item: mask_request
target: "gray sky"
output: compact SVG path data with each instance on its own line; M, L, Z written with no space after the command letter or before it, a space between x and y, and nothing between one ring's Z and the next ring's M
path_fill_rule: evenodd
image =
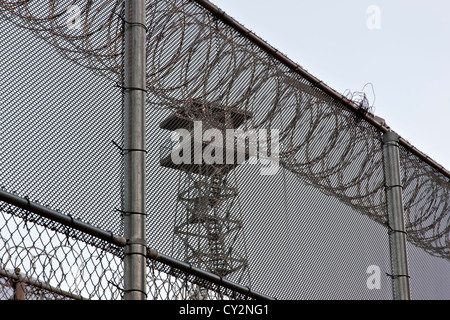
M416 147L450 171L450 101L449 97L450 87L450 0L341 0L337 1L327 0L304 1L300 0L213 0L216 5L314 75L342 94L348 89L352 92L361 91L367 83L372 83L375 91L375 101L371 86L366 86L365 90L371 103L374 103L375 114L385 119L389 126ZM379 9L379 16L373 11L367 10L373 5ZM368 21L379 28L369 29Z

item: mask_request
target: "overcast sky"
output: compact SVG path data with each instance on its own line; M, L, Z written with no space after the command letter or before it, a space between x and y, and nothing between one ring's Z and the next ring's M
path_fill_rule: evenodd
M371 86L366 86L365 91L374 107L375 114L385 119L389 126L416 147L449 170L450 166L450 10L450 1L444 0L317 0L313 1L297 0L213 0L215 4L248 28L340 93L361 91L367 83L373 84L375 98Z

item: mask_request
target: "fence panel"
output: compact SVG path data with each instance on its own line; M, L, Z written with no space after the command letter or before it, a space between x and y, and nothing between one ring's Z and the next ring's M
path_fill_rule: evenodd
M159 0L146 2L147 99L146 104L146 164L147 246L190 266L269 296L281 299L392 299L389 227L386 203L382 136L391 129L371 112L366 99L358 94L343 96L328 87L207 1ZM124 18L122 1L80 1L0 3L0 52L4 71L0 76L4 87L0 94L0 188L38 202L99 229L123 236L123 132L123 78L124 28L131 26ZM66 298L117 299L122 297L121 250L86 233L2 203L2 298L12 298L17 283L26 285L31 298ZM450 174L402 140L400 150L402 181L412 294L413 298L448 299L448 251ZM183 270L148 257L148 299L230 299L251 297L194 274L192 267ZM247 161L237 164L238 151L231 151L231 164L218 157L227 148L211 148L206 133L213 134L215 143L225 142L228 132L247 135L248 145L241 151ZM216 158L216 163L175 163L172 154L174 144L201 155ZM238 137L230 146L238 146ZM258 152L251 157L253 146Z
M0 289L2 300L13 299L19 282L23 285L23 300L72 300L97 299L108 300L121 298L122 276L123 271L122 262L118 248L72 229L67 228L49 219L40 217L32 213L0 201L0 274L2 281L2 285ZM79 239L89 240L93 245Z

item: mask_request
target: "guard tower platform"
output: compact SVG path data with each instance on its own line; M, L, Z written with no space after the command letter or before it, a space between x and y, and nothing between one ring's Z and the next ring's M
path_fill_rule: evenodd
M172 143L165 147L166 153L160 158L160 164L165 167L192 173L209 176L214 175L225 175L236 167L239 159L249 160L248 148L247 147L241 155L236 145L236 140L235 138L233 150L226 149L226 129L237 129L252 117L252 113L234 108L227 108L215 103L202 103L192 99L181 113L171 115L160 124L160 128L171 131L175 131L179 129L185 129L191 132L190 141L178 143ZM222 152L223 163L217 164L216 163L210 164L204 162L203 155L203 151L210 143L198 138L194 136L194 121L202 121L202 138L204 130L211 129L217 129L222 133L223 141L215 146L215 152ZM189 149L183 143L190 143L190 163L175 164L172 160L171 153ZM232 164L227 164L226 161L227 152L234 154L234 160ZM193 161L200 156L202 160L200 164ZM197 150L202 155L195 154Z

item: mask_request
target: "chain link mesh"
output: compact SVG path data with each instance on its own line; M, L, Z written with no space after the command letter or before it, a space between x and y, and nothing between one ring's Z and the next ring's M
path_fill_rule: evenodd
M148 259L147 261L149 269L147 280L147 284L149 289L148 295L148 299L161 300L249 300L254 300L249 296L216 284L186 272L181 271L162 263Z
M1 202L0 207L0 273L3 284L0 288L1 299L13 299L18 290L15 286L18 282L24 285L22 299L31 300L101 299L105 300L121 298L122 292L117 289L121 286L123 270L121 259L117 254L118 249L96 240L96 247L78 239L74 236L53 230L49 226L50 220L43 218L34 222L36 216L26 211ZM28 221L22 218L28 216Z
M108 300L123 299L123 248L79 230L62 225L53 219L44 217L4 202L0 202L0 300ZM153 300L178 300L182 299L221 300L255 300L253 293L244 293L178 268L168 263L160 262L149 257L147 261L147 298ZM85 239L89 239L94 245L88 244Z
M425 299L446 300L450 299L450 280L444 276L449 271L450 249L450 229L449 198L450 180L430 166L425 164L407 149L400 147L400 154L402 173L402 181L405 216L405 222L408 244L407 248L409 265L411 293L411 299L421 300ZM435 250L429 250L430 246Z
M378 265L383 273L390 274L388 234L382 150L382 132L366 120L374 117L362 102L337 100L311 80L276 57L276 49L264 50L252 39L253 33L239 31L214 11L199 4L205 1L160 0L146 2L147 26L147 239L149 247L279 299L392 299L389 277L383 277L381 290L369 290L366 285L368 266ZM123 230L120 213L122 171L121 153L122 138L122 90L123 20L123 1L9 1L0 4L0 52L5 66L0 78L4 84L0 97L0 186L23 197L28 197L97 227L122 236ZM449 177L421 160L406 147L401 152L406 224L411 255L411 282L415 297L448 297L448 283L442 281L449 259ZM261 175L262 164L246 163L229 167L215 166L211 175L201 178L190 169L162 165L166 153L160 152L174 128L192 128L193 121L200 121L208 128L280 131L279 171L273 175ZM177 273L164 264L149 261L149 298L162 299L196 298L201 299L235 298L236 294L210 284L185 272ZM24 233L15 245L7 223L15 216L45 228L40 233L68 234L88 248L103 248L96 239L19 211L8 209L3 228L11 247L23 246ZM38 281L48 271L30 274L30 266L4 265L9 280L4 280L5 296L11 297L15 267ZM104 294L80 291L87 298L120 298L120 285L114 278ZM423 265L432 265L435 291L425 284L429 276L421 269ZM71 5L79 6L79 16L70 17L67 8ZM52 250L64 252L65 246L49 244ZM60 285L57 276L52 274L54 286ZM116 259L121 255L107 250ZM24 223L14 222L19 229Z
M3 31L0 36L0 52L2 59L3 71L0 76L3 86L0 96L1 104L0 133L1 138L0 147L0 186L23 197L27 196L43 204L51 204L52 208L73 216L98 227L120 233L119 214L115 209L120 207L120 195L117 191L120 187L120 152L111 141L121 141L121 92L110 80L68 61L49 43L36 38L36 33L16 26L4 17L12 17L2 9L0 23ZM46 6L43 2L32 1L29 14L43 14ZM101 24L97 19L94 23Z

